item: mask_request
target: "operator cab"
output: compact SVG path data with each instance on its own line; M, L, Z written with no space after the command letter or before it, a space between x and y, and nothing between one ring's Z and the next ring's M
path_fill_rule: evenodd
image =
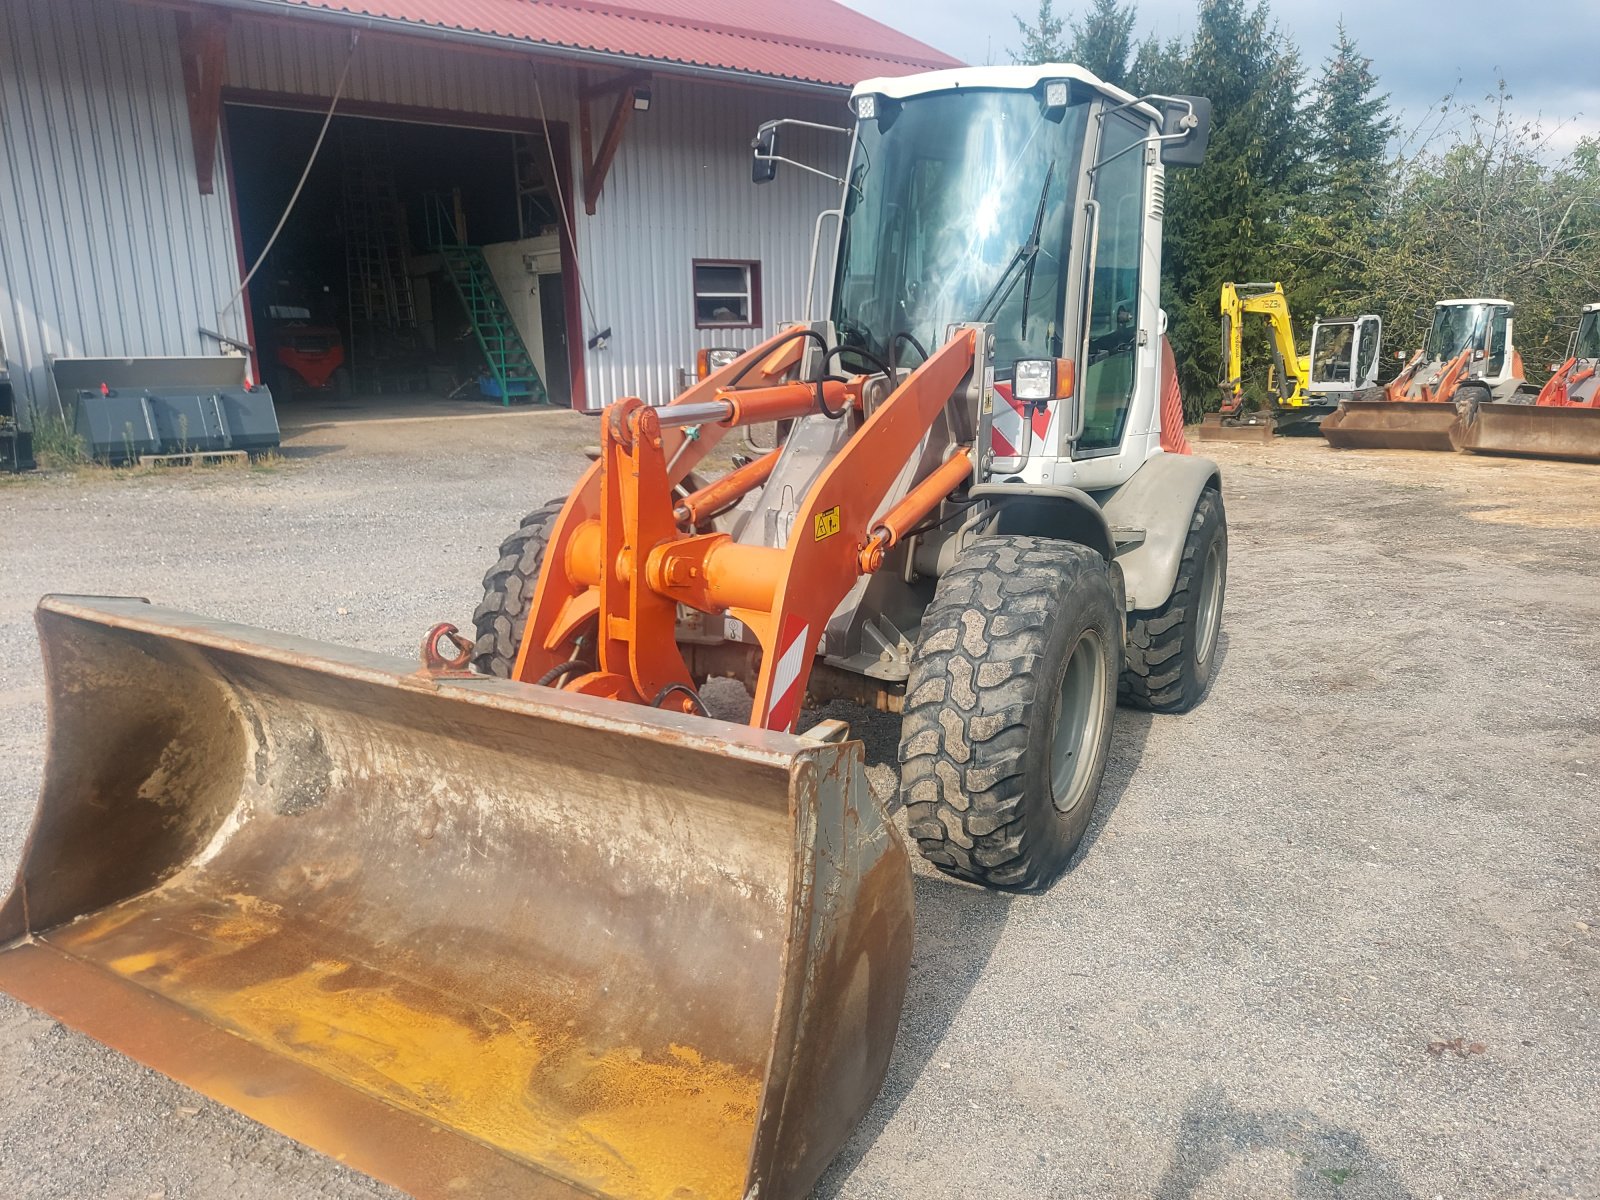
M859 83L849 101L856 120L838 220L828 311L835 353L846 370L867 373L917 366L960 324L988 324L991 379L978 413L980 477L1036 485L1112 486L1129 476L1160 445L1157 397L1164 316L1158 303L1165 166L1199 163L1208 137L1209 102L1199 97L1133 97L1077 66L1054 64L1035 67L967 68ZM777 163L777 121L758 135L755 178L770 179Z
M1513 373L1511 358L1513 306L1508 300L1487 298L1440 301L1436 306L1432 322L1422 352L1423 362L1447 364L1469 349L1473 351L1471 374L1489 380L1499 380Z

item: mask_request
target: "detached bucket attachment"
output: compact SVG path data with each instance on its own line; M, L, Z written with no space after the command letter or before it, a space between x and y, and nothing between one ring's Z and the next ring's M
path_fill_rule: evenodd
M1600 409L1585 407L1538 406L1523 404L1486 403L1478 405L1474 417L1459 424L1452 435L1455 448L1474 453L1557 459L1600 464Z
M1225 417L1219 413L1207 413L1202 419L1198 428L1198 439L1202 441L1269 443L1275 436L1275 422L1270 413L1256 411L1235 417Z
M1333 447L1349 449L1452 450L1451 430L1457 419L1456 405L1446 402L1408 401L1345 401L1320 424L1320 431Z
M866 784L859 743L832 744L486 678L429 675L402 662L116 599L48 597L36 615L49 678L50 744L41 803L14 890L0 907L0 989L274 1128L421 1197L779 1198L804 1196L872 1100L887 1068L907 978L912 926L909 859Z

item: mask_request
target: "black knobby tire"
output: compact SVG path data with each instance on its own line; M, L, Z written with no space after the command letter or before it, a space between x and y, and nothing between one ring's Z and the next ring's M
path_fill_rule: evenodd
M501 544L498 561L484 577L484 598L474 613L475 641L472 663L480 673L509 678L517 657L528 610L544 558L550 526L565 504L565 498L551 501L526 516L517 530Z
M911 833L926 858L951 876L1003 890L1038 891L1062 873L1087 828L1106 761L1121 660L1121 628L1110 571L1100 554L1076 544L1025 536L982 538L963 551L953 568L941 577L922 624L908 682L900 748L901 786ZM1063 760L1052 760L1061 727Z
M1491 388L1481 384L1470 383L1459 386L1451 398L1459 415L1469 423L1475 419L1480 404L1492 402L1494 398Z
M1130 620L1119 697L1123 704L1156 712L1181 713L1193 708L1204 697L1214 670L1226 579L1227 549L1226 517L1220 492L1208 487L1202 494L1192 514L1173 591L1161 608L1137 613Z

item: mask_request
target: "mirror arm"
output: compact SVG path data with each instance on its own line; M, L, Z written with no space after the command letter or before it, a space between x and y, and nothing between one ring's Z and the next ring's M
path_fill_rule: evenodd
M855 131L850 128L791 118L782 118L764 123L758 128L757 137L751 142L754 160L764 162L785 163L797 169L822 177L842 186L847 181L830 173L778 154L763 153L761 149L761 138L784 125L852 136Z
M1103 110L1098 116L1102 123L1107 116L1142 105L1157 108L1156 102L1183 106L1186 115L1179 121L1181 132L1173 134L1157 134L1144 138L1101 160L1088 169L1091 174L1124 154L1141 147L1188 140L1200 122L1195 115L1192 101L1186 97L1149 94Z

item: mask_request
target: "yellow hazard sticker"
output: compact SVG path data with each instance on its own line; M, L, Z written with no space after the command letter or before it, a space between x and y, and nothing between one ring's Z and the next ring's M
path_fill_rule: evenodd
M815 516L814 521L814 536L816 541L824 540L840 532L841 527L840 506L837 505Z

